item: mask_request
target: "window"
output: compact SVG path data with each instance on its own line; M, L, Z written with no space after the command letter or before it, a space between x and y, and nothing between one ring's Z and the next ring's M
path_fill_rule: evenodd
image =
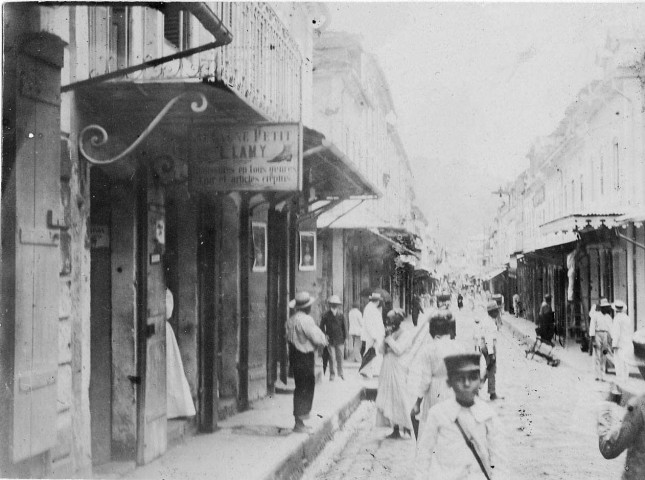
M190 14L175 7L174 8L169 6L163 10L164 16L164 38L175 47L179 50L183 50L188 48L190 44Z
M600 192L601 196L604 195L604 158L601 153L600 162Z
M613 157L615 168L615 187L617 191L621 188L620 180L621 170L620 166L619 145L616 141L613 146Z

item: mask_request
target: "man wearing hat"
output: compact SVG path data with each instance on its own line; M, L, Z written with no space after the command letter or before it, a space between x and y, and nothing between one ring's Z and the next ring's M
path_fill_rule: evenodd
M595 377L596 381L604 381L605 375L607 357L611 354L611 331L613 327L613 321L611 315L613 310L611 305L606 298L602 298L599 307L599 312L594 304L589 314L591 320L589 328L590 343L593 347L595 371Z
M342 312L341 307L342 303L338 295L332 295L328 301L330 308L322 317L320 328L326 334L329 344L328 348L329 356L330 382L334 380L337 368L340 379L344 379L343 368L343 353L346 336L345 318Z
M633 334L633 323L626 313L626 304L621 300L616 300L613 305L615 312L613 324L611 332L612 342L612 347L614 355L614 362L617 380L619 384L624 384L628 377L629 373L628 366L625 360L625 356L631 346L631 341Z
M608 401L602 403L598 418L599 449L604 458L613 459L619 456L623 451L627 450L625 465L622 476L622 480L641 480L645 478L645 394L627 401L626 409ZM632 342L624 356L627 364L637 366L641 374L645 379L645 329L640 329L633 335Z
M313 400L315 384L315 376L314 351L321 346L326 347L328 343L325 335L316 324L314 320L310 315L311 306L316 300L305 291L296 293L295 298L289 302L289 307L296 310L286 322L286 335L289 346L289 361L293 369L295 385L293 402L294 406L293 412L295 419L294 432L306 432L307 428L302 420L309 417Z
M455 396L435 405L429 410L426 422L422 423L416 450L415 475L416 480L439 479L490 479L510 478L504 468L502 439L496 413L489 405L479 399L478 394L481 381L480 376L480 353L450 354L444 358L450 388L454 391Z

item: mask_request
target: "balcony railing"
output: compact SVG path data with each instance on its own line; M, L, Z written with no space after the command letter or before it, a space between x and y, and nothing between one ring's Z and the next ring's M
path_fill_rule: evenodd
M125 75L116 81L178 81L192 79L222 82L266 117L274 121L299 121L301 117L302 58L294 38L269 5L261 3L235 2L219 2L207 4L233 34L233 41L228 45ZM177 53L178 47L164 38L164 12L152 8L91 6L88 10L88 28L87 71L78 68L76 81L112 72L161 57ZM183 50L213 41L212 36L192 17L189 22L180 16L182 32Z

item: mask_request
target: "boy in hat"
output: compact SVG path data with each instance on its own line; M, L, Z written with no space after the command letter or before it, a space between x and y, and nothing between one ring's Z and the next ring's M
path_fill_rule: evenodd
M296 311L286 322L286 337L289 344L289 362L293 369L295 387L293 400L294 408L293 412L295 419L294 432L306 432L307 428L302 420L308 418L312 407L315 385L314 352L318 346L326 347L328 343L325 335L316 324L314 320L310 315L311 305L316 301L307 291L296 293L295 298L289 302L289 307Z
M626 409L608 401L603 402L599 413L598 420L599 449L604 458L613 459L620 455L623 451L628 450L622 477L622 480L640 480L645 478L645 394L640 396L631 398L627 403ZM638 367L641 374L645 379L645 329L640 329L633 335L632 342L624 356L627 363Z
M480 353L475 353L447 355L444 360L448 377L447 383L454 392L454 397L434 405L428 413L427 421L422 424L416 451L415 476L416 480L437 479L447 480L468 479L494 479L507 478L502 461L502 440L496 413L490 406L478 398L480 383Z
M633 334L633 323L626 313L626 306L624 302L620 300L616 300L613 306L615 313L611 334L612 340L612 347L614 355L614 362L618 384L624 384L628 377L629 373L628 366L626 363L625 356L631 346L631 341Z
M611 332L613 324L613 320L611 314L613 311L611 305L606 298L602 298L600 302L600 311L596 310L596 306L593 305L589 315L591 319L589 329L590 342L593 346L594 362L595 367L596 381L604 381L607 357L611 352Z
M330 309L323 315L320 326L321 330L326 334L329 344L328 348L329 357L330 381L334 381L337 368L340 379L344 379L343 368L343 353L346 336L345 318L342 312L341 307L342 303L338 295L332 295L328 301Z

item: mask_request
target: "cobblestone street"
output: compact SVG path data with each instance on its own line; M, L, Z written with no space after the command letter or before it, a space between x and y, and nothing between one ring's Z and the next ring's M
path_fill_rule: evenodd
M606 394L609 385L594 382L590 362L588 372L582 373L564 365L554 368L539 360L526 360L523 347L509 335L508 331L502 330L499 341L498 394L504 398L495 402L507 443L509 465L514 478L528 479L620 479L625 454L612 461L604 460L598 451L595 420L596 405ZM390 429L374 427L375 405L371 402L365 402L354 415L355 428L349 421L347 428L354 428L353 434L334 439L307 471L304 478L332 480L369 478L404 479L413 478L415 439L392 440L384 439ZM457 312L458 339L462 341L471 339L473 313L465 310ZM339 444L347 441L346 447Z

